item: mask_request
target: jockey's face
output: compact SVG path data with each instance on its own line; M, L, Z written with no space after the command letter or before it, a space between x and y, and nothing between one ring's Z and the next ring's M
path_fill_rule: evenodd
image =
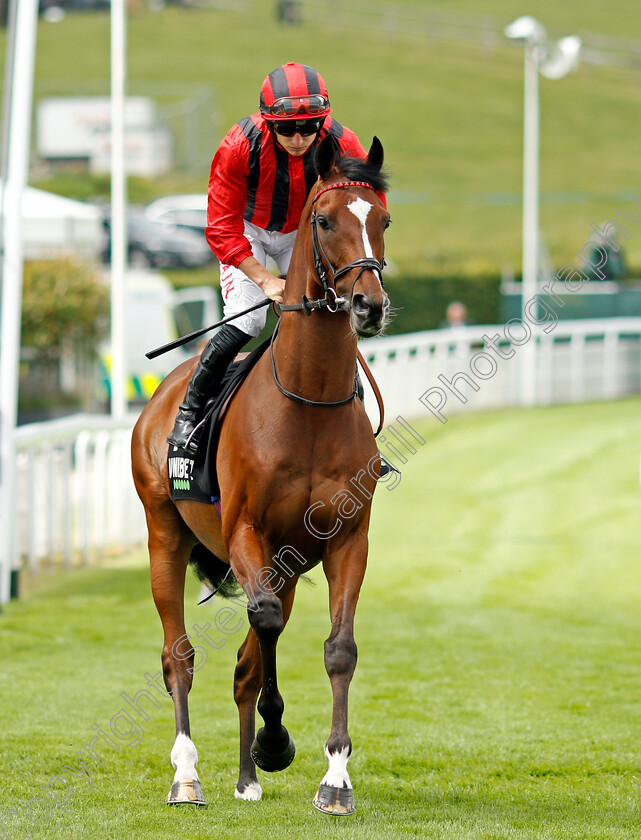
M289 136L280 135L277 131L273 131L278 142L290 155L297 156L302 156L311 146L316 138L316 134L305 136L299 133Z

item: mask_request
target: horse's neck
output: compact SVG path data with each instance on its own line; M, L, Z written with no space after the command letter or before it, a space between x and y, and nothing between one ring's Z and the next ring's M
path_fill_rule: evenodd
M331 313L325 310L313 310L309 316L299 310L282 313L278 337L274 345L274 352L279 378L284 387L296 394L315 401L330 402L345 399L353 390L356 364L357 342L349 323L349 316L343 312ZM283 301L288 304L300 303L304 294L310 301L324 295L312 268L311 244L308 235L312 206L309 199L301 218L288 272Z
M356 362L357 340L350 327L348 314L343 312L332 313L325 309L313 311L309 316L300 311L283 313L274 352L280 380L285 387L297 394L316 401L329 402L344 399L353 391ZM309 274L299 274L290 270L286 295L286 302L300 302L304 293L309 299L317 298L322 292L318 284L313 282Z

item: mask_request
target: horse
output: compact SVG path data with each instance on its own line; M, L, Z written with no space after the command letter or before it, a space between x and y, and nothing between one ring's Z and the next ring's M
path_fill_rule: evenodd
M270 347L251 370L227 408L220 430L216 464L221 506L170 498L166 440L197 359L183 363L163 381L141 414L132 436L133 479L146 512L152 593L164 630L162 657L164 683L174 702L176 737L170 756L176 774L166 802L206 804L196 768L198 754L190 732L188 701L194 670L194 648L184 631L184 584L190 558L198 563L214 589L230 568L248 599L249 630L239 650L234 677L234 696L240 720L240 769L234 795L241 800L259 800L262 794L255 767L271 772L286 768L294 758L295 745L283 723L284 703L277 686L276 645L290 615L299 577L321 562L329 589L331 632L324 645L324 660L333 695L332 727L325 747L328 769L313 800L314 807L327 814L350 814L355 810L352 786L346 766L353 747L348 731L348 691L358 658L353 629L355 610L366 568L371 500L380 475L381 462L370 422L354 387L358 337L380 334L389 316L390 299L383 287L384 235L390 216L381 197L386 189L382 144L374 137L366 159L338 156L330 136L320 141L315 158L317 177L303 211L287 275L277 332ZM255 708L265 724L255 733Z

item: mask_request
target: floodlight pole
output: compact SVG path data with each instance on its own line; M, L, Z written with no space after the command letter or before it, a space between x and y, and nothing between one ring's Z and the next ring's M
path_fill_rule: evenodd
M7 54L12 66L7 68L7 74L11 76L11 94L9 102L5 102L5 119L9 120L5 136L8 147L3 154L6 159L6 179L3 185L2 214L2 273L0 329L0 604L9 600L11 575L16 553L15 495L16 491L16 454L15 433L18 411L18 393L22 306L23 269L24 263L22 201L28 177L33 93L33 79L37 21L38 0L15 0L11 18L16 28L10 33L13 43Z
M126 262L126 186L124 127L124 113L126 70L126 15L125 0L111 0L111 220L111 369L110 373L111 415L115 420L122 420L126 411L126 370L124 346L124 281Z
M521 312L523 324L537 320L538 301L536 297L538 290L539 256L539 73L550 79L561 79L578 65L581 40L578 36L567 36L555 44L548 42L546 28L531 16L520 16L503 30L507 38L524 47L524 108L523 181L522 256L522 297ZM520 403L525 406L534 405L537 399L537 353L535 339L531 336L521 350L520 385Z
M537 42L527 41L524 50L524 108L523 181L522 248L522 285L521 316L524 324L536 319L539 261L539 99L538 80L539 74L538 57L540 48ZM521 387L520 400L523 406L535 405L537 393L536 347L533 338L522 347ZM529 303L529 313L525 310Z

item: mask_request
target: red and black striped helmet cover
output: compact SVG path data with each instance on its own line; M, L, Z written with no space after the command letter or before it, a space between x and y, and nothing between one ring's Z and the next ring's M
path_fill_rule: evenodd
M304 96L314 94L320 94L329 99L326 85L319 73L309 66L297 63L291 62L275 69L266 77L261 88L260 97L260 110L264 113L278 98L290 96Z

